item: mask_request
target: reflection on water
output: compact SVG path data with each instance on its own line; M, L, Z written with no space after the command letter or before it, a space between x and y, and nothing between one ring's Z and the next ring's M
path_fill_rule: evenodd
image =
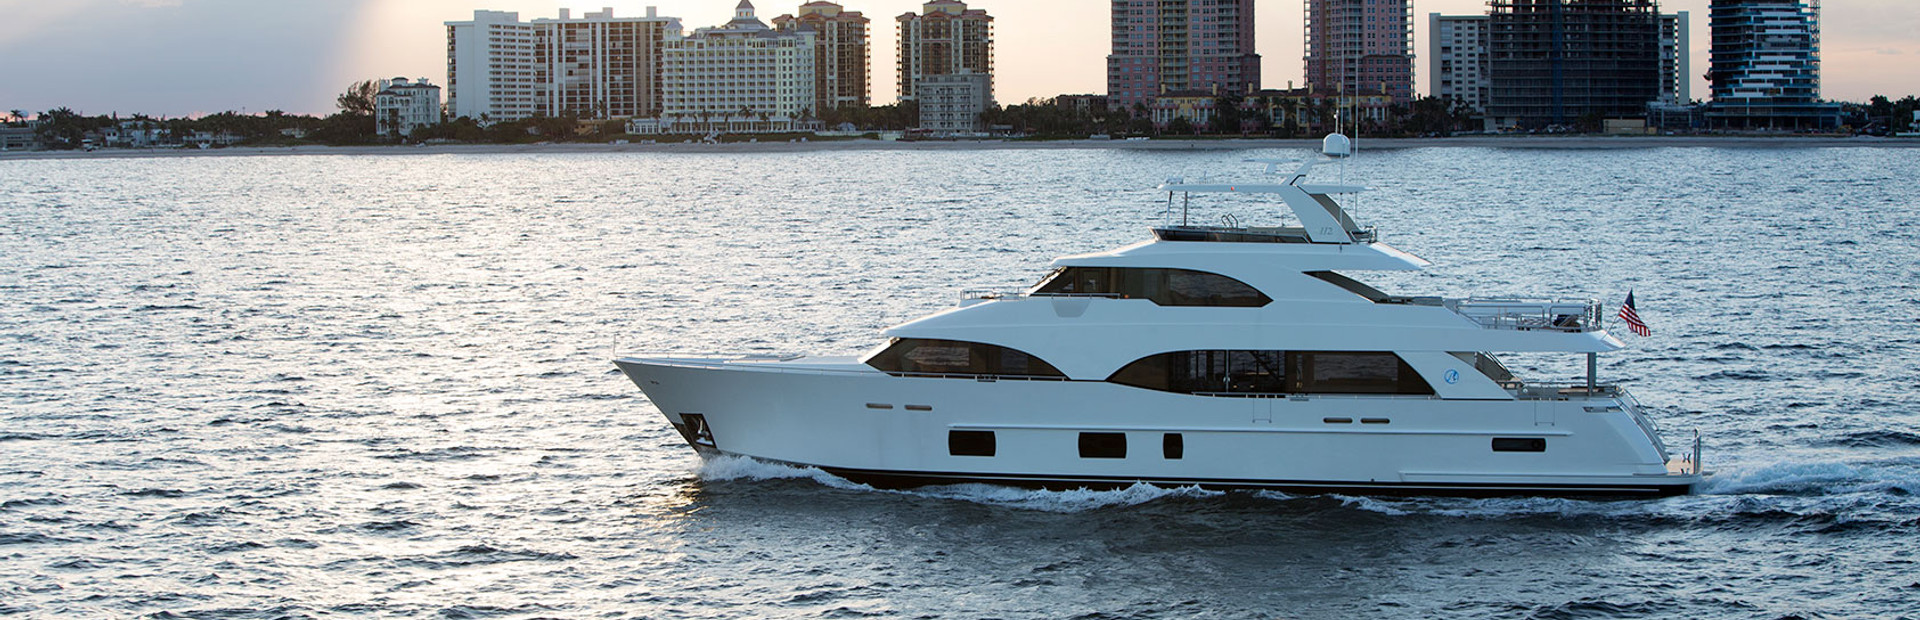
M1872 148L1553 151L1441 148L1366 154L1346 165L1345 178L1377 187L1350 206L1391 243L1437 263L1425 273L1358 274L1388 294L1595 297L1613 307L1631 288L1656 335L1603 359L1602 375L1627 382L1675 440L1698 427L1719 477L1704 495L1649 502L1351 498L1150 488L1048 493L977 485L880 492L815 472L730 459L703 464L609 362L615 350L857 353L878 344L880 328L952 305L962 289L1019 290L1043 276L1052 257L1133 243L1166 214L1159 179L1247 178L1246 156L1301 157L1305 151L1050 151L321 156L0 162L0 351L0 611L46 616L822 617L1780 617L1917 615L1905 550L1920 524L1920 439L1913 400L1919 220L1913 158ZM1194 220L1277 224L1271 207L1235 197L1193 206ZM1523 355L1506 360L1518 374L1543 381L1580 378L1580 360Z

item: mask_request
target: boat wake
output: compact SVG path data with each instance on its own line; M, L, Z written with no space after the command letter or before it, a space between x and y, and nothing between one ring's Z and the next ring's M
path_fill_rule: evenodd
M1392 516L1428 516L1480 519L1551 517L1703 524L1782 520L1824 524L1855 523L1920 526L1912 515L1920 512L1920 457L1868 463L1817 462L1764 464L1721 470L1698 495L1658 499L1604 500L1542 497L1487 498L1328 496L1350 509ZM737 456L707 458L696 474L706 481L797 479L839 489L952 500L1031 511L1069 513L1144 505L1163 500L1220 498L1230 493L1191 487L1165 487L1142 483L1114 490L1039 490L987 484L940 485L903 490L884 490L853 482L812 467L798 467ZM1274 492L1259 491L1243 494L1279 506L1315 497Z
M706 459L695 473L704 481L802 479L833 488L954 500L1034 511L1072 513L1111 507L1140 505L1166 498L1196 498L1221 496L1223 492L1203 490L1197 487L1161 487L1140 482L1124 489L1104 490L1079 489L1058 491L1030 489L988 484L937 485L903 490L884 490L847 480L814 467L801 467L740 456L722 455Z

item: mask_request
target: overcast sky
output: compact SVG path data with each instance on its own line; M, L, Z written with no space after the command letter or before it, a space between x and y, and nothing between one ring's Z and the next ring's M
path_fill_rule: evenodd
M65 105L85 114L197 115L229 110L257 113L272 109L309 114L333 113L333 97L354 80L399 76L424 77L445 85L445 21L470 19L474 9L519 11L522 20L556 16L562 6L579 14L609 6L620 16L643 15L647 6L657 6L661 15L681 17L685 29L717 25L729 19L737 0L588 0L584 3L553 0L0 0L0 113L15 109L37 112ZM1103 93L1109 0L980 0L969 4L995 16L996 96L1003 104L1066 93ZM1823 96L1835 100L1862 101L1876 93L1897 97L1920 93L1920 0L1827 0L1822 17ZM1263 85L1274 88L1302 82L1302 0L1257 0L1257 50L1263 57ZM876 104L894 101L897 36L892 17L919 9L919 0L844 0L839 3L872 19L873 96ZM1692 12L1694 98L1704 100L1708 36L1705 0L1664 0L1663 12ZM1427 13L1484 14L1486 0L1416 0L1416 55L1425 55ZM756 0L762 20L793 11L805 0ZM1426 92L1426 63L1421 57L1415 87Z

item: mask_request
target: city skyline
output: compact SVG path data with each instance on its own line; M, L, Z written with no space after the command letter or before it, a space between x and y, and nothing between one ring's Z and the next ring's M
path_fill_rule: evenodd
M726 23L738 0L590 0L584 3L543 0L299 0L265 3L242 0L69 0L57 3L0 0L0 9L11 17L0 26L0 53L11 60L0 77L0 106L32 113L63 106L88 114L198 115L230 110L257 113L272 109L304 114L331 114L334 97L353 81L403 76L443 83L446 75L444 22L470 18L475 9L518 11L523 19L552 18L564 7L578 13L610 7L621 16L644 15L648 5L681 20L687 30ZM1035 97L1106 92L1106 57L1110 50L1109 0L1014 1L978 0L967 3L994 15L996 99L1006 106ZM1907 68L1920 59L1920 45L1910 34L1920 27L1920 4L1905 0L1852 0L1823 7L1821 95L1828 100L1863 101L1876 93L1896 97L1920 93L1920 75ZM1262 55L1262 87L1305 85L1300 0L1257 0L1256 51ZM892 103L896 95L894 15L920 11L920 0L850 0L839 4L873 17L870 91L874 105ZM1481 14L1486 10L1482 0L1416 0L1416 86L1426 95L1426 14ZM1691 11L1694 95L1705 100L1707 0L1661 1L1661 12ZM756 9L767 18L795 12L803 1L755 0Z

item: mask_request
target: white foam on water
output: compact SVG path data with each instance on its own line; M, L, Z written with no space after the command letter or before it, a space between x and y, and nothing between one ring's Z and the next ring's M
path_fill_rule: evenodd
M873 487L847 480L813 467L801 467L740 456L722 455L704 458L696 473L701 479L709 481L748 480L809 479L822 485L842 489L869 490Z
M987 484L966 484L929 487L905 492L916 495L959 500L1029 510L1064 513L1080 512L1110 507L1139 505L1166 498L1216 497L1224 494L1218 491L1209 491L1191 486L1164 488L1145 483L1136 483L1126 488L1109 490L1078 489L1057 491L1019 488Z

